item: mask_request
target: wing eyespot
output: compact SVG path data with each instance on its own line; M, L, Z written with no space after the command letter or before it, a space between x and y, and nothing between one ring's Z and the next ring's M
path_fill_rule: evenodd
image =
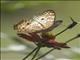
M24 29L25 29L25 27L21 28Z
M44 18L41 18L41 20L44 20Z
M27 23L28 26L30 23Z

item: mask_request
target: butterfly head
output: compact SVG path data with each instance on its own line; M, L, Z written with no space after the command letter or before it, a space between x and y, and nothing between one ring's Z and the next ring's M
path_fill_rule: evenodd
M14 25L14 30L16 30L18 32L23 32L27 29L26 28L30 23L30 21L24 20L23 20L18 23Z

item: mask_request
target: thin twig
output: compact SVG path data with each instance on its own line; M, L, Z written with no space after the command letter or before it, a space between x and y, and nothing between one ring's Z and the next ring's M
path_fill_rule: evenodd
M27 56L23 58L23 60L27 59L32 53L38 49L38 47L35 48L35 49L30 52Z
M38 48L31 60L33 60L37 55L41 47L38 47Z
M55 49L52 49L43 55L35 59L36 60L40 59L45 56L49 53L53 51Z
M66 41L65 44L66 44L75 39L80 37L80 34L78 34L78 35Z

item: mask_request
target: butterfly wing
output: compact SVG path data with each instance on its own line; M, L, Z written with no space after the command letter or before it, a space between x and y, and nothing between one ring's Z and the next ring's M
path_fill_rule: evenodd
M40 32L44 31L48 29L53 25L54 25L55 19L55 12L52 10L48 10L44 12L40 15L39 16L35 16L33 17L34 21L38 23L37 26L40 25L38 30L34 32ZM36 26L36 25L35 24L35 26Z
M35 33L40 32L46 32L50 31L56 26L60 24L60 21L55 21L55 12L52 10L46 10L48 11L44 11L41 15L33 17L33 20L35 21L27 20L29 21L25 20L21 21L15 25L14 24L14 29L19 33L28 33L37 32Z

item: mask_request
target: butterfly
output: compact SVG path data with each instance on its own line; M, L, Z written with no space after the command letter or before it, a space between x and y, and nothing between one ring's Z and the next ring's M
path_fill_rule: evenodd
M35 33L40 32L47 32L53 29L53 27L55 27L59 25L62 21L61 20L57 21L55 21L55 16L56 18L55 12L52 10L47 10L45 11L39 15L38 16L34 16L31 20L23 20L18 23L15 25L14 24L14 28L17 32L22 33L28 33L37 32Z

